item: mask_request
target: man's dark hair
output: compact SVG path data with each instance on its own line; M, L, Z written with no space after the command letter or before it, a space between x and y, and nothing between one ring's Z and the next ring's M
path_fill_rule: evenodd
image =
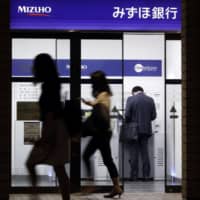
M140 86L135 86L134 88L133 86L132 93L132 94L139 91L144 92L143 88Z

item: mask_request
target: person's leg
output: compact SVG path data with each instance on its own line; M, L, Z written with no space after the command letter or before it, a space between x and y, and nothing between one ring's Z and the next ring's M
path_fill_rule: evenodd
M130 179L133 180L137 180L138 176L138 168L139 156L138 141L133 141L129 143L128 146L129 155L130 169Z
M37 176L36 172L35 165L28 163L27 162L26 166L30 175L30 178L32 186L35 187L37 183Z
M38 179L37 179L36 164L31 161L31 157L29 157L26 163L26 166L28 171L30 175L30 180L33 187L36 187ZM33 200L39 200L39 198L37 194L35 193L31 193L30 195L30 199Z
M99 141L98 147L102 156L104 164L107 168L112 179L113 176L114 177L118 177L118 172L112 157L110 145L110 138L111 136L107 134L107 135L102 133L102 137L101 135L98 141Z
M119 178L117 169L112 157L110 145L110 139L111 135L108 135L108 134L112 134L107 132L107 135L105 135L102 134L101 138L99 138L99 145L98 147L101 153L103 160L104 163L108 170L114 186L112 191L107 195L103 196L106 198L111 198L117 195L119 195L119 197L122 193L122 189L120 187L119 182Z
M33 154L30 154L26 162L26 166L28 171L30 175L30 180L33 187L35 187L37 184L37 177L36 166L36 162L34 162L34 160L32 156L31 155Z
M97 136L93 136L92 138L87 145L84 151L83 156L83 160L85 164L86 168L86 171L89 178L92 178L93 173L92 172L91 164L90 159L93 154L94 154L97 149L98 143L97 145L98 141L99 140L95 137ZM95 192L95 187L91 186L93 187L87 187L82 190L83 195L84 194L91 193Z
M70 190L69 179L64 166L54 166L54 170L58 179L60 190L61 190L62 200L69 200L70 198Z
M144 179L145 179L149 178L150 172L150 163L149 159L148 144L148 137L146 136L142 136L141 139L140 144L141 148L141 152L143 167L143 175Z
M95 137L93 137L89 142L85 149L85 150L83 154L83 159L85 163L87 172L87 175L90 176L91 174L91 167L90 158L94 153L97 149L97 141Z

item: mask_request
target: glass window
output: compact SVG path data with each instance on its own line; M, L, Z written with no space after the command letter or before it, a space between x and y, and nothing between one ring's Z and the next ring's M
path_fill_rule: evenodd
M22 186L26 187L30 186L29 175L25 165L25 163L34 143L41 135L41 128L40 115L38 105L38 101L41 91L40 84L35 86L31 81L27 82L22 82L20 78L28 78L32 76L32 63L33 59L37 54L42 53L48 53L56 60L61 73L65 76L66 71L64 70L69 62L70 55L69 54L69 40L44 39L12 39L12 76L19 79L18 81L12 83L12 179L11 184L13 187L18 186L16 187ZM42 165L37 165L37 172L39 179L38 186L56 186L56 179L54 171L52 166ZM63 101L69 98L70 89L68 84L66 83L61 85L61 96ZM66 165L66 169L69 175L69 165Z
M81 69L82 79L88 79L88 83L82 83L81 88L81 97L88 99L93 99L92 95L90 77L90 73L91 73L97 70L101 70L105 72L110 82L110 86L113 93L111 100L111 108L110 112L111 118L111 127L112 131L111 146L112 156L115 164L120 171L119 144L119 122L115 112L112 112L114 107L118 109L121 113L122 109L122 40L104 40L81 40L81 62L82 64ZM112 182L109 174L107 169L103 163L102 157L99 151L96 151L92 157L91 161L92 169L92 177L88 176L83 160L81 162L81 186L90 185L111 186ZM83 117L87 117L92 108L82 103L81 107L83 113ZM81 138L81 155L84 151L86 146L90 139L90 136L85 138ZM111 83L115 81L116 83ZM82 154L80 158L82 159ZM118 84L116 80L119 82Z
M182 102L181 85L179 84L171 85L167 84L166 89L166 154L167 158L166 159L167 163L166 164L166 172L167 172L166 176L167 186L174 186L181 185L182 175L182 122Z

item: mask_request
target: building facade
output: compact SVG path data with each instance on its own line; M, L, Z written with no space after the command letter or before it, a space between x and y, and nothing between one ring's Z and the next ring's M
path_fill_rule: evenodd
M199 169L200 165L200 155L199 157L200 149L200 135L198 134L199 128L199 105L200 95L199 91L200 87L199 82L199 75L198 60L199 62L198 47L199 35L200 29L198 25L198 20L200 19L197 2L195 1L188 1L184 0L182 3L183 8L182 11L183 15L182 28L182 58L183 64L182 75L183 79L182 94L183 107L182 105L183 117L183 128L182 126L183 134L182 146L183 148L183 187L182 189L183 199L188 200L200 200L200 194L199 189L200 183L200 173ZM9 1L4 0L0 2L0 29L1 33L0 42L0 61L1 65L0 70L0 86L1 90L0 97L0 126L1 130L0 139L0 200L8 200L10 191L11 183L11 117L11 79L10 81L11 73L11 38L9 26Z

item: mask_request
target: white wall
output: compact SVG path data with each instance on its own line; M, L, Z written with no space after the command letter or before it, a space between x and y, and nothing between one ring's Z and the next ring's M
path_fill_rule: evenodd
M53 58L55 58L56 52L56 40L54 39L12 39L12 58L15 59L33 59L37 54L42 53L46 53L50 54Z
M179 40L167 40L166 43L166 79L181 79L182 75L182 70L181 53L181 41Z
M101 60L105 59L112 60L121 60L122 58L122 40L99 40L91 39L87 40L83 39L82 41L81 39L81 59L93 59L93 60L97 59ZM117 78L116 76L107 76L107 78ZM122 78L121 76L118 78ZM83 78L87 78L89 77L85 77Z

